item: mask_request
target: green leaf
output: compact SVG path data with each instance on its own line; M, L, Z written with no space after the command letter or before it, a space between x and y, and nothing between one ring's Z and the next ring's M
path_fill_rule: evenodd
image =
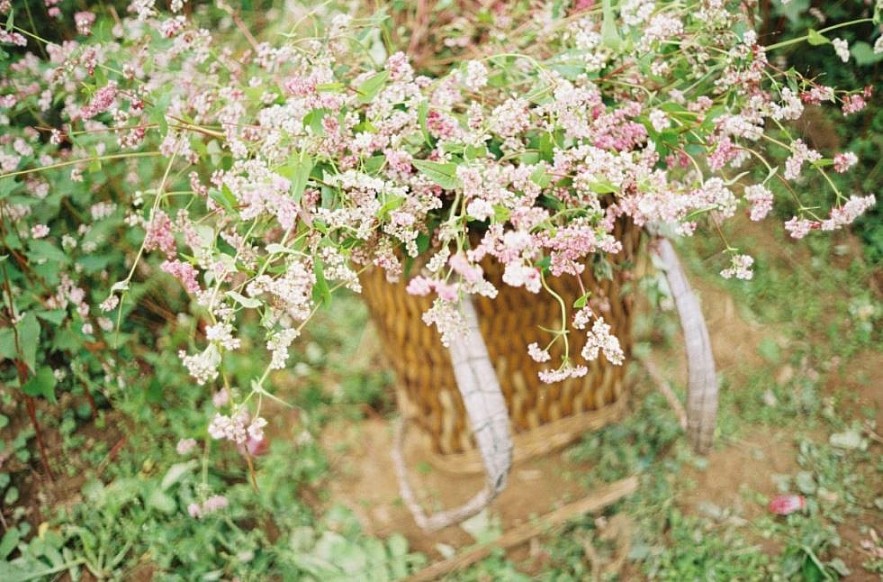
M377 213L378 218L382 220L388 216L390 212L399 208L405 203L405 197L399 196L390 196L380 208Z
M616 193L620 190L608 181L600 181L598 182L594 182L589 185L590 190L598 194L611 194Z
M536 184L542 188L548 187L551 182L551 176L547 173L545 167L539 166L531 173L530 179Z
M869 66L877 63L883 61L883 53L874 53L873 47L869 43L862 41L856 41L852 46L850 51L854 58L857 65L862 66Z
M291 184L291 196L296 202L300 202L303 193L305 189L314 166L314 161L306 152L302 151L296 156L292 158L281 170L280 174L290 180Z
M316 277L316 282L313 287L312 294L313 300L320 304L327 305L330 303L331 299L330 289L324 275L324 265L320 257L314 257L313 266L314 273Z
M457 165L451 162L445 163L441 163L423 160L413 160L412 163L422 174L446 190L452 190L461 184L456 176Z
M366 104L372 101L381 90L385 84L389 76L389 70L385 70L376 73L363 82L356 90L359 95L359 100L361 104Z
M36 374L29 379L21 389L26 394L33 397L42 396L54 403L56 402L54 390L57 382L52 369L48 366L44 366L39 369Z
M45 240L31 240L29 244L29 250L28 255L30 259L37 261L45 261L65 265L70 262L69 255L64 252L54 244Z
M64 320L67 314L64 310L57 309L57 310L40 311L36 312L37 317L55 325L60 325Z
M191 460L183 463L178 463L171 466L163 478L160 487L164 491L181 480L182 478L194 468L198 466L198 462L195 460Z
M418 121L425 141L428 145L432 143L431 136L428 130L427 119L429 108L429 103L426 99L420 102L418 109Z
M592 292L587 292L581 296L574 301L573 306L574 309L581 309L585 307Z
M8 530L7 530L0 542L0 560L4 560L14 551L20 540L20 534L17 528L14 527Z
M465 159L468 160L483 159L487 157L488 151L485 146L477 146L467 145L464 151Z
M807 32L807 43L813 46L818 46L831 43L831 41L823 35L817 31L813 29L809 29Z
M18 332L19 344L21 351L20 356L31 371L36 371L36 356L39 344L40 334L40 326L34 313L30 311L22 318L16 326Z
M246 297L234 291L229 291L225 294L232 299L237 303L241 305L246 308L255 309L261 306L261 301L255 298Z
M322 122L324 118L328 113L327 109L322 108L312 110L304 116L303 121L304 128L308 127L312 130L313 134L319 136L325 135L325 131Z
M17 355L14 331L12 328L0 328L0 360L6 359L11 360L15 359Z
M164 493L162 489L153 489L148 495L145 501L147 506L154 508L163 513L169 514L174 513L177 508L177 505L172 497L165 493Z
M231 190L224 184L219 192L219 190L212 190L208 193L210 198L232 214L235 214L235 208L237 201Z
M602 0L603 12L603 19L601 29L602 45L614 51L618 50L622 46L622 41L619 35L616 24L615 17L612 6L611 0Z

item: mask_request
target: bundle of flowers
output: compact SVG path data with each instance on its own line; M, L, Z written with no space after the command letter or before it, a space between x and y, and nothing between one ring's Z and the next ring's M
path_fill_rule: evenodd
M857 159L850 152L819 152L795 135L791 123L809 106L839 107L846 116L859 112L873 91L847 93L778 68L750 25L750 2L709 0L546 3L509 39L511 49L456 63L443 76L426 76L381 42L382 19L318 12L262 43L252 37L237 16L222 16L219 27L239 25L248 43L230 43L231 34L200 27L216 13L174 0L167 12L148 0L135 0L126 13L51 15L74 22L78 37L50 42L39 38L7 1L0 6L10 17L0 34L8 58L0 88L0 202L7 269L39 276L49 284L8 291L4 317L28 338L49 321L88 343L114 333L133 281L167 272L191 295L205 334L179 356L196 383L228 391L230 414L215 416L209 434L241 443L260 438L264 420L244 407L267 393L270 372L285 367L289 351L314 313L340 287L359 292L359 272L381 268L392 281L406 276L410 293L435 297L424 318L447 344L465 327L459 300L472 294L494 298L499 284L525 288L562 305L561 329L549 330L548 345L523 346L537 361L549 360L549 347L575 333L590 336L585 349L550 362L542 380L555 381L586 373L584 361L600 357L620 365L623 350L587 294L572 305L561 302L547 283L551 277L579 278L620 250L613 224L624 219L655 233L688 238L702 225L717 225L744 211L755 221L768 220L775 197L790 197L798 211L783 223L793 238L847 226L875 202L872 194L803 192L800 184L807 172L847 172ZM226 356L244 347L238 330L247 313L258 314L267 356L265 372L248 383L233 382L221 366ZM20 345L3 353L22 362L18 380L38 395L65 377L51 370L29 385L47 364L24 352ZM850 58L835 26L807 33L808 43ZM730 261L722 276L750 279L753 259L725 242ZM121 237L137 240L137 254L94 256L96 249ZM487 260L503 267L501 283L485 276ZM125 265L129 274L115 282L111 259Z

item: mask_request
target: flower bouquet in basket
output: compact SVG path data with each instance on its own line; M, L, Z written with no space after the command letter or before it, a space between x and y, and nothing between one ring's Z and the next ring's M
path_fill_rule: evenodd
M683 321L690 363L690 433L698 449L711 445L717 387L706 329L667 238L682 238L746 211L754 221L767 220L776 197L789 197L796 212L783 223L793 238L845 227L874 203L874 197L831 191L802 192L805 173L846 172L858 160L849 152L818 152L795 135L793 123L809 106L841 107L844 116L860 111L872 91L846 93L778 67L770 56L786 44L763 47L753 29L752 3L719 0L555 2L511 16L503 4L488 16L499 24L481 44L463 46L450 66L414 66L407 54L389 47L390 19L337 13L329 5L285 15L284 24L255 39L238 14L221 2L216 9L173 0L168 11L138 0L125 10L65 15L51 2L48 17L74 20L70 38L45 39L23 24L26 15L6 1L0 7L9 17L0 34L6 56L0 88L0 115L9 129L0 140L0 206L4 245L4 277L17 283L35 273L47 283L39 291L8 288L5 314L19 339L48 333L28 311L45 309L83 345L99 346L122 325L134 283L168 273L193 297L192 311L201 323L181 360L196 384L222 391L218 413L207 422L209 435L252 448L263 439L261 409L272 371L282 369L303 328L336 289L363 291L377 314L383 340L396 345L402 409L430 434L436 452L457 454L476 444L488 476L485 490L459 511L428 517L412 503L420 525L435 529L478 510L504 487L512 453L510 434L605 408L622 393L622 363L630 356L628 285L642 247L658 256ZM240 329L258 320L262 339L246 348L266 355L265 372L247 382L224 373L224 358L245 348ZM63 381L20 348L5 350L19 365L17 381L35 396ZM750 279L753 260L725 241L722 276ZM807 33L808 44L850 57L835 27ZM96 250L133 239L132 253L101 253ZM424 340L424 323L438 332ZM432 26L422 13L423 35Z

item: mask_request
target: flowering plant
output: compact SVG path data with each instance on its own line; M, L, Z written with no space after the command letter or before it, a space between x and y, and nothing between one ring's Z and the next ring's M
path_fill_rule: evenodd
M195 10L185 17L183 0L162 11L150 0L134 0L125 15L73 14L76 39L40 39L7 1L0 6L10 17L0 36L10 55L0 87L0 112L7 129L0 141L0 212L3 228L6 319L13 331L0 337L0 351L17 365L17 381L29 396L48 395L67 378L53 358L77 359L76 346L98 346L125 324L126 301L138 282L169 273L192 297L200 326L179 358L197 383L219 388L218 404L231 412L214 416L209 434L243 445L263 439L260 406L271 371L285 367L289 349L318 308L340 287L359 292L361 270L379 267L391 281L406 276L410 293L435 297L425 317L447 344L465 326L458 302L466 295L494 296L499 285L522 287L562 304L562 325L549 333L549 344L524 346L537 361L550 360L549 346L560 341L564 356L540 376L548 383L587 373L582 361L603 356L613 364L622 363L623 349L587 293L571 307L553 292L549 277L580 277L621 249L613 225L624 219L655 233L689 237L701 224L716 225L746 208L752 220L766 220L777 196L793 198L798 211L783 224L793 238L845 227L874 203L874 195L846 195L835 188L825 197L799 191L805 172L845 172L858 161L850 152L818 152L798 137L791 125L809 105L838 107L852 116L872 97L872 88L846 93L778 67L768 55L785 44L762 47L751 25L749 3L708 0L551 3L482 43L480 51L437 76L420 75L406 55L383 45L383 18L358 18L317 9L271 41L255 40L229 8ZM227 354L256 347L240 330L256 316L267 355L264 371L253 379L231 378L222 365ZM752 259L725 241L723 277L751 278ZM848 59L850 51L833 26L808 33L804 40ZM212 18L241 30L247 47L199 26ZM50 324L76 340L54 342L44 361L36 356L37 345L52 334ZM568 333L588 333L587 347L577 355L568 349ZM487 279L487 261L501 265L502 281ZM66 19L54 2L47 2L50 18Z

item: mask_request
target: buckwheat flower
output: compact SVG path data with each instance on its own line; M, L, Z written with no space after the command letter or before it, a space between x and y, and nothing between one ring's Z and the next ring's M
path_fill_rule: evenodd
M550 353L546 350L539 347L539 345L535 342L528 345L528 353L531 358L536 362L541 363L549 361L551 357Z
M178 352L179 357L191 376L201 385L216 379L219 373L218 368L221 362L221 358L220 353L216 345L211 343L203 352L191 355L187 355L183 350Z
M195 519L201 518L202 514L202 510L201 506L197 503L190 503L187 508L189 516Z
M119 297L115 294L111 294L107 299L100 304L100 309L104 312L108 312L114 310L119 304Z
M0 28L0 44L10 44L23 47L27 46L27 39L22 35L20 33L7 31L5 28Z
M469 90L474 92L479 90L487 84L488 78L488 71L484 64L479 61L469 61L466 66L466 71L462 81L464 86Z
M466 323L462 314L455 303L436 298L431 307L422 316L423 321L428 325L435 325L441 337L442 344L446 347L450 347L450 341L456 336L462 335L466 329Z
M229 503L227 497L220 495L215 495L205 500L202 505L202 509L204 513L212 513L228 507Z
M839 38L832 40L832 44L837 55L844 63L848 62L850 55L848 44L846 40Z
M390 79L394 81L401 81L405 82L410 81L413 77L413 69L410 64L406 55L400 51L388 57L386 67L389 72Z
M792 145L792 153L785 163L786 168L783 175L786 179L793 180L797 179L801 172L802 167L805 162L814 162L820 160L822 157L820 153L808 147L801 139L796 139Z
M776 120L796 120L803 114L804 108L803 104L798 96L789 88L784 88L781 93L781 105L777 103L771 103L770 106L772 110L772 118Z
M833 102L835 99L835 94L833 88L828 86L821 86L817 85L812 87L810 91L805 93L801 94L801 98L804 102L817 105L823 102Z
M650 121L655 131L659 132L663 131L671 126L671 122L667 115L662 110L654 109L649 116Z
M875 195L869 195L864 197L853 196L843 205L832 209L829 218L821 222L821 230L829 231L839 229L852 223L876 203Z
M46 237L50 231L48 226L44 224L37 224L31 228L31 237L34 239L40 239Z
M475 283L483 279L483 271L480 266L470 263L465 254L459 253L452 256L449 260L449 265L453 271L461 276L468 283Z
M569 378L577 378L584 377L588 372L588 367L580 365L575 367L568 363L560 368L553 370L543 370L538 373L539 379L544 383L551 384L563 381Z
M873 50L874 54L883 54L883 35L882 35L877 38L877 39L873 47Z
M805 237L813 227L816 222L806 219L802 219L797 217L793 217L784 224L784 228L789 232L791 237L798 240Z
M255 417L249 425L247 429L249 437L257 441L260 441L264 439L264 435L263 428L267 425L267 421L261 417Z
M750 218L753 221L760 221L764 219L772 209L773 205L773 193L767 188L759 183L745 188L744 192L745 198L751 203Z
M196 278L197 273L193 266L178 260L170 261L166 260L160 266L163 271L176 277L182 284L189 293L196 293L200 288Z
M109 109L112 105L117 95L118 91L116 82L111 81L105 86L98 90L93 97L90 103L80 110L80 117L84 120L89 119Z
M93 325L90 323L86 323L82 326L81 330L84 335L92 335L94 331Z
M541 279L539 270L535 267L525 265L520 262L511 262L506 265L503 276L503 282L513 287L523 287L532 293L539 293L541 286Z
M231 323L227 322L223 322L206 327L206 338L210 341L216 342L227 350L235 350L239 348L241 344L241 340L233 337L233 327Z
M576 311L573 317L573 326L575 329L582 330L586 328L589 322L594 315L593 311L588 305Z
M173 223L167 214L161 210L156 210L148 225L144 241L144 248L148 251L158 248L170 258L175 255L176 248L176 244L173 231Z
M845 116L860 112L865 108L867 104L863 95L857 94L844 96L842 107L842 111Z
M267 342L267 348L272 354L270 369L282 369L285 367L289 353L289 347L299 334L298 330L294 328L287 328L277 333L273 334Z
M416 276L410 280L406 288L406 293L417 296L425 296L432 292L433 287L431 279L421 276Z
M749 280L753 278L752 266L754 262L753 258L747 255L743 255L737 254L732 257L731 262L731 266L721 271L720 275L726 279L734 277L738 279Z
M209 425L207 430L210 436L217 440L229 440L237 444L244 443L248 435L247 430L245 425L248 420L248 412L241 410L233 416L216 414Z
M196 447L197 443L196 439L190 438L180 439L176 446L176 452L180 455L187 455Z
M229 401L230 397L229 391L225 388L223 388L215 393L212 398L212 403L216 408L220 408L227 405Z
M92 26L96 19L95 13L83 11L75 13L74 20L78 33L84 36L90 35Z
M858 162L857 156L852 152L842 152L844 153L839 153L834 156L834 168L837 173L845 173Z
M616 365L621 365L624 359L624 353L618 339L610 333L611 327L600 317L596 319L591 331L587 335L588 340L580 354L585 360L590 361L597 359L598 355L602 352L610 363Z

